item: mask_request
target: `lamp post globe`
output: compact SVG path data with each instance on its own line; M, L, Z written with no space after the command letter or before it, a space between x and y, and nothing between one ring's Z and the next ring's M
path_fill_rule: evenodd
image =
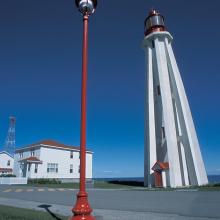
M83 15L87 14L88 15L92 15L90 14L94 13L95 10L97 6L97 0L75 0L76 5L79 10Z

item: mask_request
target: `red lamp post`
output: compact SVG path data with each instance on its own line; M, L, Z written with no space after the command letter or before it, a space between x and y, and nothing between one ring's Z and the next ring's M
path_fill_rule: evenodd
M87 86L88 52L88 24L89 16L95 11L97 4L97 0L76 0L75 2L78 9L83 15L83 38L82 61L82 75L81 108L81 126L80 149L80 187L79 191L77 195L77 200L75 205L72 211L74 215L70 220L95 220L95 217L91 215L92 209L88 201L88 195L86 191L86 110L87 90Z

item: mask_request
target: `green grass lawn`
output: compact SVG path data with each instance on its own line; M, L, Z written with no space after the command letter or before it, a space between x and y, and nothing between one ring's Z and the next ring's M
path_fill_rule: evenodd
M219 191L220 189L220 184L209 184L205 186L199 186L185 187L175 188L177 189L171 188L155 188L151 189L143 187L140 183L134 182L125 182L115 181L114 183L105 181L95 181L94 183L94 187L92 188L107 189L135 189L135 187L138 187L139 190L144 190L148 191L149 190L172 191L178 189L196 189L200 191ZM67 188L78 189L79 187L79 183L65 183L49 184L45 183L45 184L30 183L32 184L28 184L28 186L33 187L40 187L59 188Z
M55 214L57 218L52 217L50 213L46 212L36 211L25 209L11 207L5 206L0 205L0 220L52 220L57 219L62 220L66 220L69 218Z
M104 181L95 181L94 184L94 188L109 189L127 189L135 187L131 185L119 184L115 183L111 183Z
M28 183L27 187L28 186L33 187L41 187L56 188L66 188L77 189L79 188L79 184L77 183L68 183L52 184L46 184L48 183L43 184L35 183L31 184L33 183Z
M209 184L202 186L200 186L196 187L198 186L192 187L190 188L194 189L192 188L196 189L199 189L199 191L220 191L220 183L215 183L217 184Z
M50 184L44 183L46 184L33 183L31 183L26 186L37 187L41 187L58 188L65 188L78 189L79 187L79 183L62 183L54 184ZM110 183L103 181L95 181L94 184L94 188L109 189L116 189L123 188L124 189L129 188L133 188L134 186L120 184L116 184Z

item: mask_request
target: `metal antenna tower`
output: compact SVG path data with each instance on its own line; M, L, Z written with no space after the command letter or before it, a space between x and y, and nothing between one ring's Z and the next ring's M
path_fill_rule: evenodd
M14 156L15 148L15 126L16 118L12 116L10 117L9 118L9 127L7 135L5 142L4 150L13 156Z

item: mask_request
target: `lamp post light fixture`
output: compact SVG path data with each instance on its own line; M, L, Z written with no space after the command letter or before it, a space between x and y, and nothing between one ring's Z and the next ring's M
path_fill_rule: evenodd
M88 201L88 195L86 191L86 121L87 87L87 81L88 59L88 23L89 17L95 10L97 6L97 0L75 0L76 5L79 10L83 16L83 37L82 60L82 77L81 100L81 121L80 144L80 187L79 191L77 195L77 200L75 205L72 211L74 215L70 220L95 220L95 217L91 215L92 209Z
M76 0L75 2L77 7L82 14L84 15L88 14L86 15L92 15L90 14L94 13L95 10L97 6L97 0Z

